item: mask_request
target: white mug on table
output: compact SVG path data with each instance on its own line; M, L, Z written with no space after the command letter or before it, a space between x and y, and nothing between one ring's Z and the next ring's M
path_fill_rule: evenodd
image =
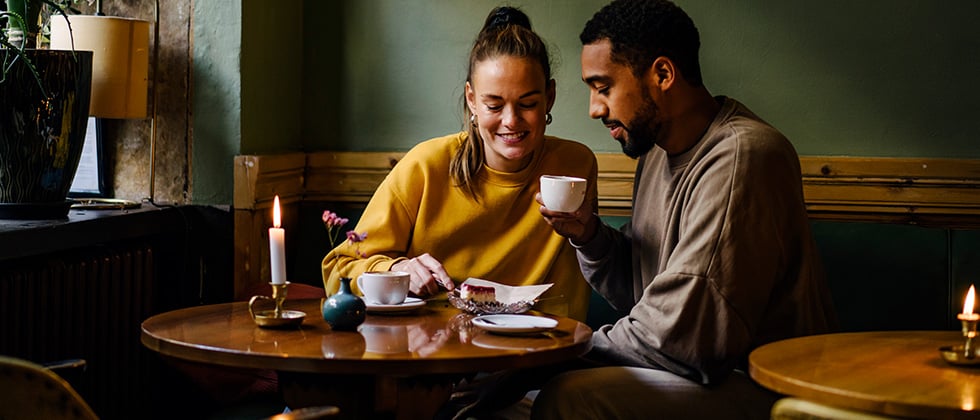
M410 281L410 273L399 271L370 271L364 273L358 277L356 284L364 296L367 304L397 305L403 303L407 297Z

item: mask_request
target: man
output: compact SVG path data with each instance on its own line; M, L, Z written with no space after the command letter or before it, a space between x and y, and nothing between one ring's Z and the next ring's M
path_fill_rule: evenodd
M836 322L804 206L799 159L792 145L784 136L731 97L713 97L702 83L698 59L699 37L693 22L680 8L666 0L617 0L603 8L587 23L582 34L582 77L590 90L590 117L601 120L628 156L638 158L631 222L618 231L602 223L589 202L573 213L556 213L540 207L544 218L576 247L580 267L591 285L615 307L630 314L596 331L588 358L602 367L570 371L555 377L543 387L533 406L535 418L766 418L776 396L753 383L746 373L749 351L770 341L832 330Z

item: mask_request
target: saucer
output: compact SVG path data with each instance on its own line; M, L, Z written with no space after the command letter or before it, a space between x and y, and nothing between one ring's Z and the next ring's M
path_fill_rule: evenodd
M943 358L946 362L954 365L969 366L975 366L980 365L980 352L974 352L973 357L970 357L965 353L963 345L959 345L955 346L945 346L940 348L940 352Z
M366 310L369 312L379 313L402 312L411 311L422 307L426 305L425 301L418 298L408 297L400 304L384 304L372 303L366 300L365 299Z
M472 319L471 323L476 326L491 332L507 334L522 334L543 332L555 328L558 324L557 320L550 318L538 316L506 314L497 314L478 316Z
M258 311L252 315L254 321L259 327L272 328L282 328L301 325L306 315L305 312L293 310L282 310L279 317L276 317L274 310Z

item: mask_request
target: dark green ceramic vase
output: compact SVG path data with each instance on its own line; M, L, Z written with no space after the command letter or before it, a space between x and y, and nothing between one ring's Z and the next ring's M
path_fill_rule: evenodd
M81 156L87 126L91 88L93 52L89 51L25 50L25 56L17 56L13 50L0 49L0 57L6 70L0 83L0 219L54 219L67 217L70 206L67 196ZM28 58L35 69L35 74L27 63Z
M340 280L340 286L338 292L325 300L322 309L322 314L324 319L334 330L347 331L355 331L357 326L364 322L366 315L366 306L363 300L352 292L350 285L351 279L343 276Z

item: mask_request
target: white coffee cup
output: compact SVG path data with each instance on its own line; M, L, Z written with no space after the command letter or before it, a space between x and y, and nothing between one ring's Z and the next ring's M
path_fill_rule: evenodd
M578 177L551 175L544 175L540 177L540 189L542 200L547 208L552 211L569 212L573 212L580 207L584 199L587 186L586 180Z
M406 272L396 271L368 271L359 276L356 283L359 289L362 293L369 304L397 305L404 302L408 294L410 281L410 274Z

